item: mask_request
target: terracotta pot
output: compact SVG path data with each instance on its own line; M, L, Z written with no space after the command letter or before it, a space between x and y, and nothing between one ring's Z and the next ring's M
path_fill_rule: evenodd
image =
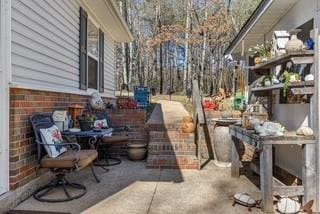
M262 59L259 57L255 57L254 59L254 63L257 64L261 64L262 63Z
M183 123L182 126L182 132L185 133L193 133L195 131L195 127L193 122L186 122L188 123Z
M184 123L193 122L193 118L190 116L186 116L188 117L183 117L182 123Z
M145 143L129 143L128 142L127 147L128 158L133 161L137 161L144 160L146 158L147 152L147 144Z

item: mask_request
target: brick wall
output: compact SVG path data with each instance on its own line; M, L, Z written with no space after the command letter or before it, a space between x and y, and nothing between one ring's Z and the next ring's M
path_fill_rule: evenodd
M13 88L12 88L10 90L10 153L10 189L13 190L26 184L37 176L36 169L38 165L36 159L36 146L34 142L33 131L28 117L34 113L51 112L54 110L67 110L69 105L73 104L86 105L90 97L88 96L60 93ZM120 110L122 111L110 113L111 119L114 125L129 125L131 129L129 133L129 137L132 142L141 140L148 141L144 130L145 112L138 110ZM119 152L124 155L124 145L120 145L114 152Z
M127 109L120 109L122 110L108 111L113 126L117 127L118 126L128 126L130 131L126 132L122 132L114 133L114 135L124 135L128 134L130 144L131 143L147 143L148 141L148 134L145 127L147 112L146 114L146 110L138 109L133 110ZM123 142L112 146L109 151L115 154L126 155L126 144L129 142Z

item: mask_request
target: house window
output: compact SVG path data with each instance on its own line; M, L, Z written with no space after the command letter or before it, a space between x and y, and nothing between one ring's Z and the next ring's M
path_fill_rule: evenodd
M104 92L104 35L103 31L96 26L88 17L87 12L80 8L80 68L80 89L84 90L91 89L99 90L100 93Z
M98 89L98 77L99 51L99 31L97 27L89 20L88 21L88 30L87 34L88 48L88 88L94 89Z

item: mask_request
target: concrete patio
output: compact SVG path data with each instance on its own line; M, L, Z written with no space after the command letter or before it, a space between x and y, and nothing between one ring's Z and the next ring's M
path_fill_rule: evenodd
M108 213L117 214L148 214L146 213L160 214L169 213L180 214L231 213L248 213L248 209L239 205L232 207L232 197L235 192L247 192L253 195L257 200L261 197L258 189L245 175L238 179L233 179L230 175L230 169L226 168L218 168L213 163L209 163L205 168L200 171L192 170L185 171L164 169L165 170L153 169L146 169L146 162L133 162L124 160L122 164L117 166L111 167L109 172L105 173L101 168L96 169L102 183L96 184L89 169L70 174L69 179L73 181L77 181L87 186L88 190L87 194L82 198L70 202L60 203L45 203L36 201L31 197L14 209L34 212L38 211L71 213L102 214ZM253 209L252 213L263 213L258 209Z

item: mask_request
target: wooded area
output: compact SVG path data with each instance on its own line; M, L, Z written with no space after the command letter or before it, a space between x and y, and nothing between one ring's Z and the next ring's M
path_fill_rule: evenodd
M223 65L223 51L241 28L243 24L248 18L259 4L260 0L150 0L118 0L119 8L136 40L128 44L119 44L116 48L116 55L117 59L116 68L116 86L117 90L126 89L132 90L133 86L138 85L142 85L154 88L160 93L177 92L182 92L192 85L192 78L198 78L202 93L211 95L216 93L219 88L233 88L232 72L227 72Z

